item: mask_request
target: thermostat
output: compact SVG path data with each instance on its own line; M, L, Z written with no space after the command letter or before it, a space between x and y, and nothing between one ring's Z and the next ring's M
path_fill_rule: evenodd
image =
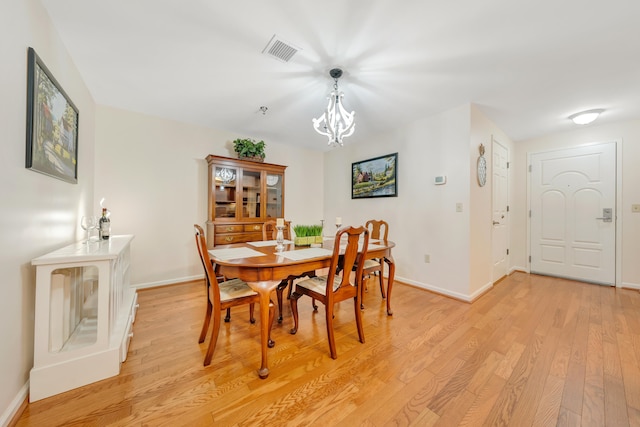
M434 184L437 185L442 185L446 183L446 176L436 176L434 179Z

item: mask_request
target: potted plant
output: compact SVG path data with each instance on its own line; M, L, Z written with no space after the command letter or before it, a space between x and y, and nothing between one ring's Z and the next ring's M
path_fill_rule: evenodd
M294 244L298 246L310 245L316 243L322 243L322 225L297 225L293 227L295 235Z
M264 141L261 140L257 142L255 140L248 138L239 138L233 141L234 151L238 154L238 158L248 160L263 162L266 155L264 149L266 145Z

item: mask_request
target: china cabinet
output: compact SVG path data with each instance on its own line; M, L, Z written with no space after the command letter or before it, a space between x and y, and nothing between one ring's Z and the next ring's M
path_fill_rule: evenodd
M207 233L208 246L262 240L262 226L266 220L284 217L284 173L287 166L209 155L206 159L208 163L208 215L206 227Z
M137 307L137 293L130 285L130 246L133 236L124 235L97 242L78 242L34 259L32 263L36 268L35 322L34 339L34 365L30 373L30 402L35 401L103 379L117 375L121 364L126 358Z

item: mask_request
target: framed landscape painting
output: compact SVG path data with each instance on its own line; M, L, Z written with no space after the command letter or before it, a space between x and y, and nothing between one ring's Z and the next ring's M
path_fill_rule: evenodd
M26 168L72 183L77 183L78 135L78 110L38 56L33 48L28 48L27 96Z
M352 163L352 199L382 197L397 197L398 193L397 182L397 169L398 153L394 153L387 155L378 157L362 161Z

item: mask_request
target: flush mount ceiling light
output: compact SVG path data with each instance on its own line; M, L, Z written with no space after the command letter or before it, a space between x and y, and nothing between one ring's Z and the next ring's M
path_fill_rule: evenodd
M328 146L343 146L342 138L352 135L355 129L354 112L349 113L344 108L342 102L344 95L338 88L338 80L342 75L342 70L334 67L329 74L334 80L334 89L329 95L329 102L326 110L318 119L312 119L314 128L319 134L328 136Z
M596 120L599 115L605 110L603 109L592 109L594 110L589 110L577 113L570 116L569 117L575 124L584 125L588 124Z

